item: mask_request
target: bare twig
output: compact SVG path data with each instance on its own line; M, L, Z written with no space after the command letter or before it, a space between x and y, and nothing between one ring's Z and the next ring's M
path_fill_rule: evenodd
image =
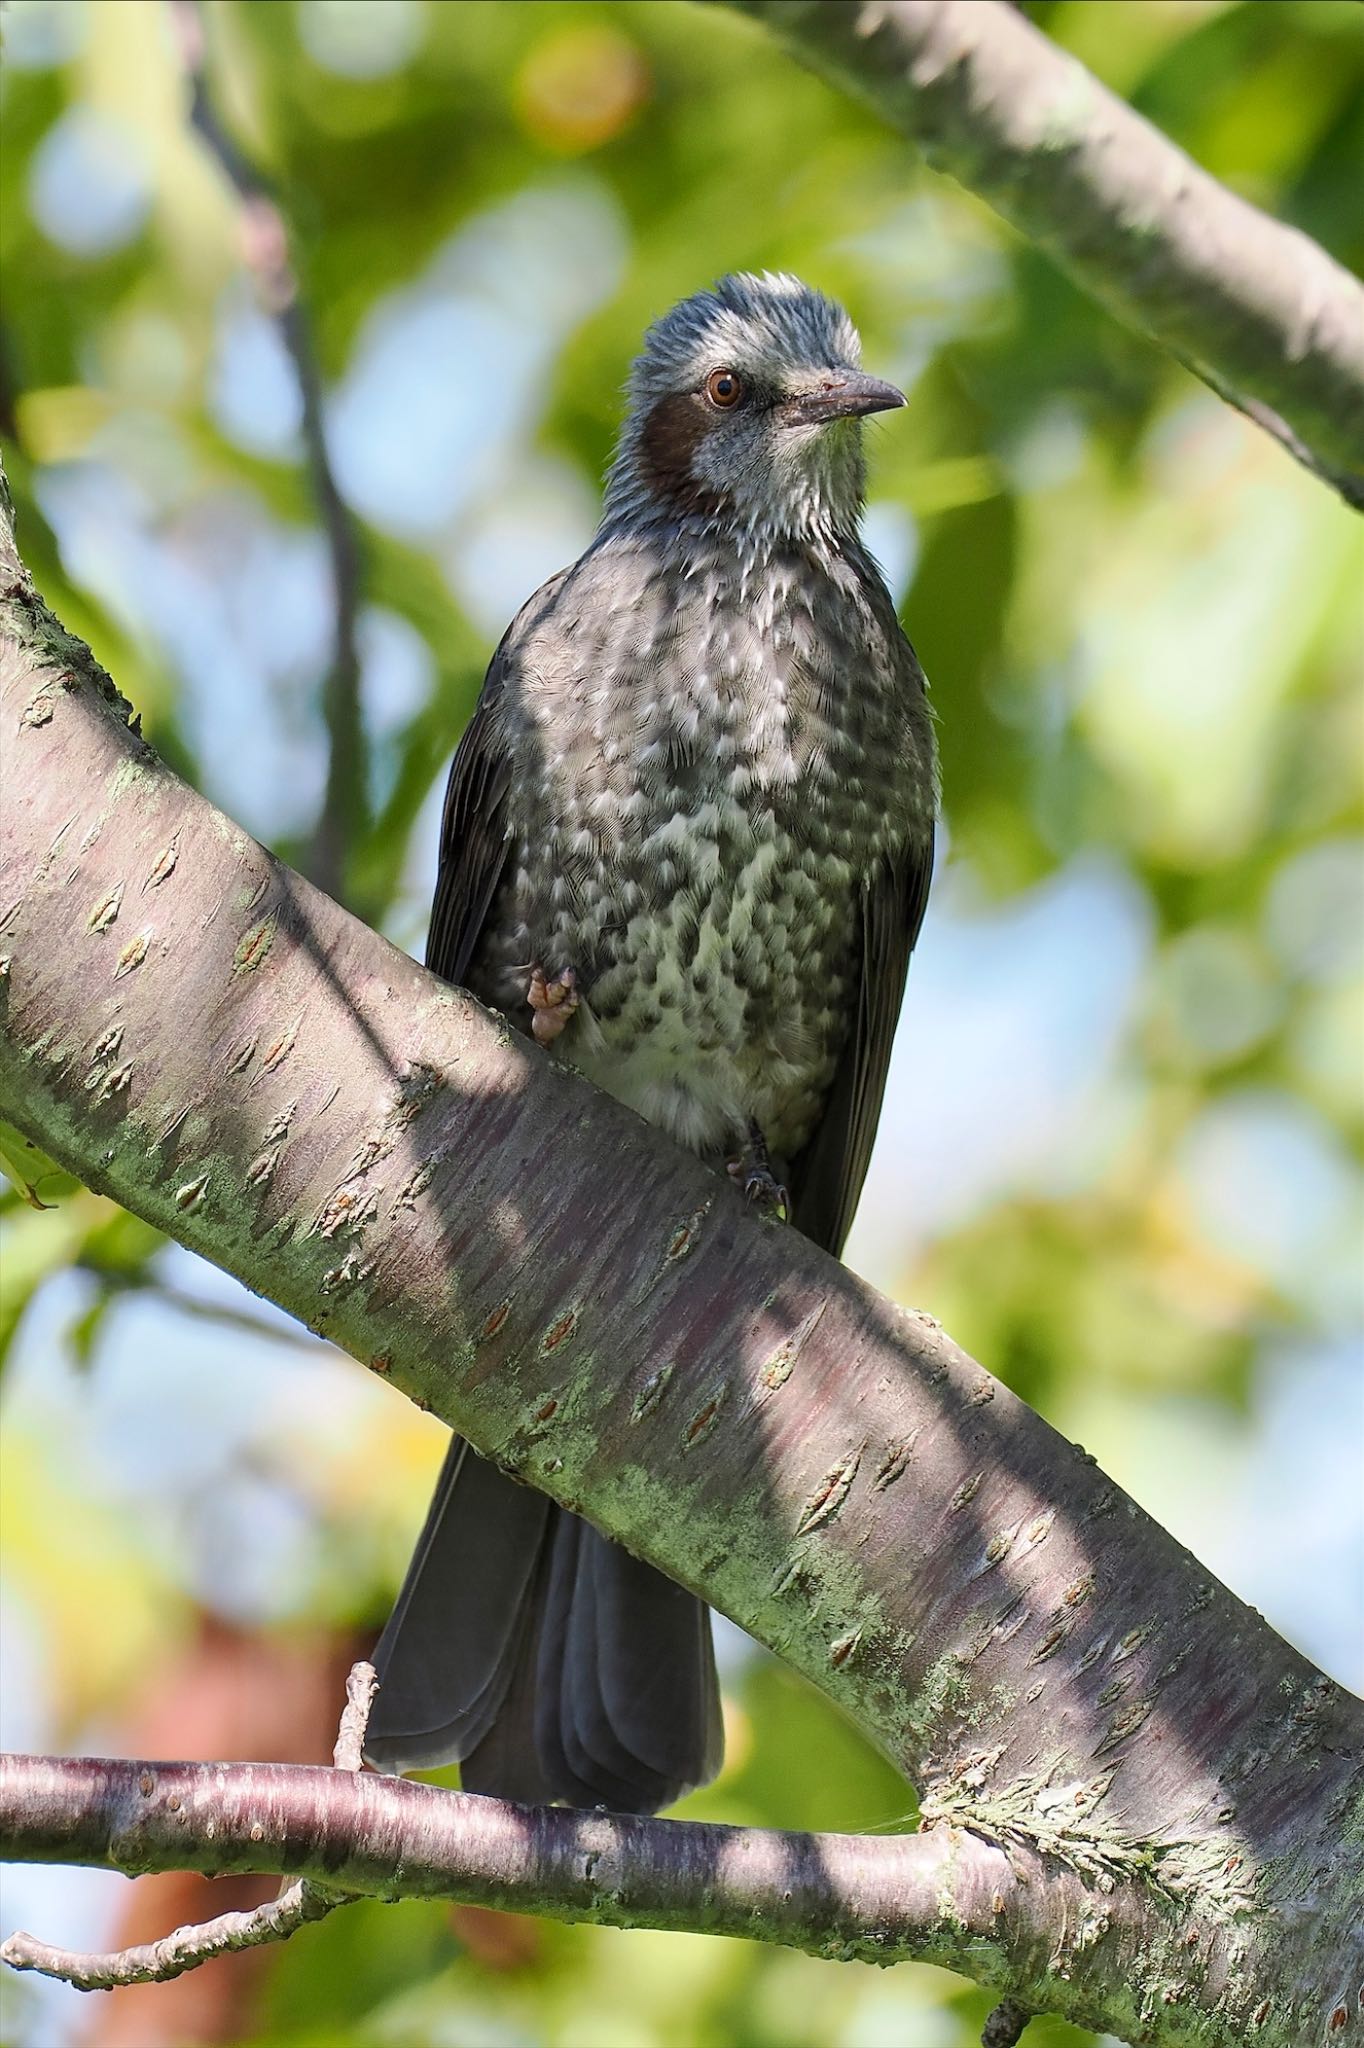
M72 1951L53 1945L20 1930L0 1944L0 1960L17 1971L31 1971L60 1980L81 1991L98 1991L173 1979L222 1954L275 1943L287 1939L305 1922L324 1917L338 1901L325 1901L319 1892L306 1897L302 1881L290 1885L279 1897L250 1911L227 1913L205 1923L180 1928L156 1941L109 1953Z
M1271 218L1220 184L1003 0L726 0L779 33L802 62L871 104L939 169L976 191L1127 324L1151 336L1355 507L1364 507L1364 287L1307 236Z
M328 1340L302 1326L297 1320L271 1321L243 1307L203 1298L158 1280L153 1272L116 1272L85 1258L74 1261L76 1268L92 1274L110 1296L144 1295L188 1318L297 1349L317 1358Z
M346 1706L343 1711L333 1754L334 1769L358 1773L363 1767L363 1749L370 1711L380 1685L373 1665L362 1661L355 1664L348 1673Z
M65 1981L80 1991L92 1991L174 1979L218 1955L284 1941L304 1925L319 1920L355 1896L302 1877L286 1882L277 1897L251 1910L226 1913L207 1922L181 1927L159 1940L108 1953L88 1953L65 1950L19 1930L0 1944L0 1959L18 1971L29 1970ZM334 1769L343 1773L361 1770L364 1734L378 1682L372 1665L357 1662L347 1678L347 1697L334 1750ZM138 1772L138 1791L145 1798L144 1788L161 1767L155 1766ZM170 1812L181 1811L173 1793L167 1800Z
M357 530L336 483L327 448L321 376L307 312L291 257L288 226L269 184L224 127L213 104L206 77L206 35L199 0L169 0L183 65L191 90L190 121L240 197L242 250L264 303L277 322L298 379L302 404L302 434L312 486L329 548L335 611L333 654L322 697L329 738L328 774L322 809L314 835L309 868L318 885L343 900L347 849L365 823L368 808L366 742L361 704L357 638L361 569Z
M168 1286L153 1280L142 1289L152 1293L160 1303L187 1317L299 1349L315 1357L327 1341L302 1327L295 1319L288 1322L268 1321L247 1309L198 1297L182 1289Z

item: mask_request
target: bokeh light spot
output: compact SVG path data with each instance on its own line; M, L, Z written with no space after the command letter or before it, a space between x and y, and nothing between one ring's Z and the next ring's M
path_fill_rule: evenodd
M1243 1089L1214 1101L1191 1125L1177 1151L1180 1178L1206 1240L1218 1250L1261 1272L1290 1299L1311 1301L1319 1313L1329 1314L1342 1281L1353 1294L1344 1267L1357 1268L1359 1177L1330 1127L1289 1096L1263 1089Z
M1364 970L1364 839L1352 836L1324 840L1283 865L1271 888L1265 917L1268 939L1290 972L1311 982L1327 984L1354 979Z
M210 408L223 433L236 445L254 454L279 457L294 454L302 420L302 393L278 324L263 313L244 291L234 289L220 311L209 393Z
M514 88L517 111L525 127L538 140L563 154L576 154L598 147L626 127L650 93L650 76L638 47L615 28L595 24L566 27L548 34L533 46L522 66Z
M921 550L921 538L917 521L907 508L888 499L869 503L862 522L863 540L880 568L897 607L902 604L911 586Z
M79 54L87 40L89 26L88 9L83 0L65 0L58 6L51 0L10 0L3 13L3 52L6 69L13 71L40 71L64 64Z
M30 170L29 201L34 220L51 242L79 256L96 257L121 247L137 236L149 209L151 192L142 145L135 131L118 119L88 107L75 106L55 121L35 151Z
M426 27L425 9L420 0L304 0L298 9L298 33L309 56L322 68L349 79L362 81L387 77L406 66L423 41Z
M1198 1066L1214 1065L1242 1056L1267 1036L1283 1014L1283 992L1272 977L1263 954L1243 932L1231 927L1204 925L1180 935L1167 949L1160 968L1156 1012L1177 1057Z

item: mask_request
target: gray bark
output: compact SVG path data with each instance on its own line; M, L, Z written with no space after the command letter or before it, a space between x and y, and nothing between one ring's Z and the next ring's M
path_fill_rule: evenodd
M478 1448L687 1583L806 1673L894 1758L919 1789L925 1832L906 1852L905 1881L939 1858L934 1959L1128 2041L1323 2043L1360 2024L1364 1714L927 1317L905 1313L791 1231L750 1217L730 1186L352 919L175 778L131 728L113 685L35 599L6 532L0 533L0 723L4 774L0 854L0 1112L67 1168L271 1298L464 1432ZM1015 1878L981 1924L976 1845ZM185 1830L177 1861L220 1868L213 1844ZM576 1902L530 1886L521 1902L570 1913ZM752 1930L794 1939L774 1905ZM703 1881L691 1917L660 1924L712 1925ZM378 1798L338 1773L334 1799ZM365 1854L343 1833L327 1855Z
M1003 0L726 0L778 33L803 63L872 106L934 164L980 195L1128 325L1154 338L1354 506L1364 506L1364 287L1307 236L1271 218L1220 184Z
M264 1871L301 1875L333 1899L337 1891L391 1898L442 1896L466 1903L612 1925L668 1928L765 1939L836 1959L958 1961L964 1939L975 1945L981 1982L1012 1982L1011 1952L1023 1938L1045 1951L1052 1938L1054 1903L1036 1859L1020 1870L1005 1850L950 1826L909 1837L818 1836L537 1808L370 1775L349 1779L316 1767L0 1757L0 1842L7 1858L116 1867L129 1872L195 1867L213 1874ZM0 1945L0 1960L83 1980L83 1989L147 1978L124 1958L70 1957L22 1935ZM226 1929L221 1948L244 1946L245 1926ZM178 1939L176 1950L198 1949L197 1930Z

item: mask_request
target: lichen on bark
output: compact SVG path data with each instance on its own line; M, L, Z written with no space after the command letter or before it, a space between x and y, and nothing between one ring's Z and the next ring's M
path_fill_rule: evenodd
M77 642L54 643L25 581L12 575L0 620L4 801L0 809L0 1114L63 1166L271 1297L515 1469L720 1605L838 1701L914 1782L944 1888L916 1947L1044 2009L1149 2041L1321 2041L1359 1955L1358 1817L1364 1746L1359 1704L1320 1675L930 1320L894 1307L794 1233L754 1221L727 1185L312 890L157 762ZM979 1899L975 1842L1013 1874L1002 1928ZM843 1918L836 1942L875 1949L874 1926Z

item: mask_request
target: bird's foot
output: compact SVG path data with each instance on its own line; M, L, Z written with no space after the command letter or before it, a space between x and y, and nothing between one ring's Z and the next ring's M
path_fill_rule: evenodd
M528 1001L533 1013L532 1032L537 1042L544 1046L552 1046L569 1023L579 1004L575 972L571 966L562 969L554 979L547 978L544 969L537 964L532 971L528 991Z
M756 1122L750 1122L747 1147L738 1157L728 1162L727 1170L749 1204L766 1216L779 1221L789 1220L790 1200L788 1190L774 1175L763 1134Z

